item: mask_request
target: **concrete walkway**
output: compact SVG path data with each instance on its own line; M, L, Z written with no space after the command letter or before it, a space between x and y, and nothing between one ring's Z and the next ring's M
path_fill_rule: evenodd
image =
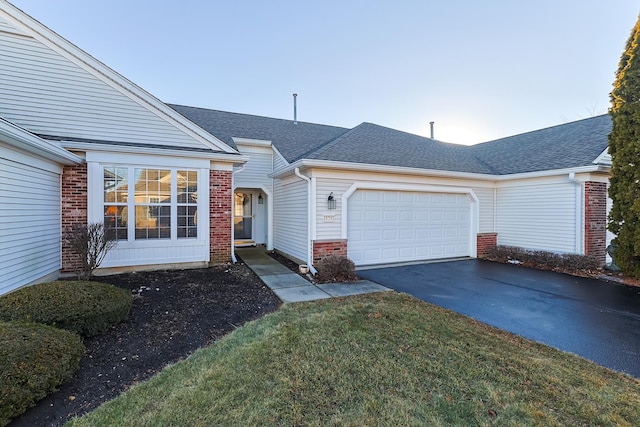
M391 289L366 280L350 283L336 283L315 285L289 269L268 255L263 248L236 248L235 252L250 269L254 271L267 286L285 303L308 301L368 293L387 291Z

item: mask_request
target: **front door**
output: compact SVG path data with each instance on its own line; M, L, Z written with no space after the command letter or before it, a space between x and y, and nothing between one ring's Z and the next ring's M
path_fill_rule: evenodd
M234 221L234 240L241 241L253 240L253 196L251 193L241 192L236 192L234 196L235 198Z

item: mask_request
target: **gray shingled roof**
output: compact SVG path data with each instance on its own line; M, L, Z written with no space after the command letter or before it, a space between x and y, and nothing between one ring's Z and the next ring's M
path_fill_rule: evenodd
M496 140L468 147L473 156L479 160L491 166L493 173L499 175L568 168L591 165L596 158L608 147L608 136L612 128L610 116L605 114L598 116Z
M369 123L363 123L329 143L309 154L307 158L313 159L338 161L440 170L480 173L492 173L489 169L470 154L467 146L446 143Z
M347 132L349 129L345 128L301 122L294 124L292 120L279 119L200 108L169 104L167 105L221 140L231 147L237 149L232 139L232 137L268 140L273 144L288 162L296 161L309 152Z
M470 146L451 144L365 122L352 129L300 122L296 125L293 121L168 104L172 108L232 147L237 149L231 137L270 140L287 161L291 163L302 158L462 172L500 175L577 167L590 165L606 149L612 122L608 114Z

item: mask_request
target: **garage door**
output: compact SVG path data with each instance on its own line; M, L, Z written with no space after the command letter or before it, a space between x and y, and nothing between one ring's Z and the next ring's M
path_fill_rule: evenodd
M470 231L471 203L465 194L411 192L368 190L358 190L348 200L348 255L356 265L365 265L470 256L471 250Z

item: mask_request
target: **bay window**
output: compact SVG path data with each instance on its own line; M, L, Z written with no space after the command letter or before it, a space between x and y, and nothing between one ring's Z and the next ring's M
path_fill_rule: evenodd
M118 240L184 239L197 238L197 216L198 172L194 170L105 166L103 170L104 194L104 223L115 230Z

